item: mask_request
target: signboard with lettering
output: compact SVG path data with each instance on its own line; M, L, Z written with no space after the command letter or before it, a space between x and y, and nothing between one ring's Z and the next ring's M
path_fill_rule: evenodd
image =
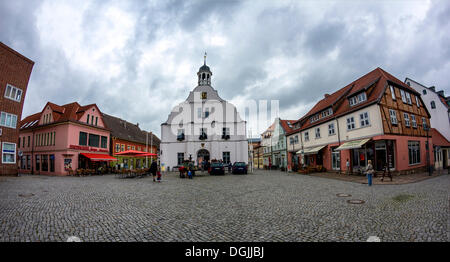
M71 145L70 144L69 148L72 149L82 150L98 152L110 152L106 149L103 149L95 148L87 146Z

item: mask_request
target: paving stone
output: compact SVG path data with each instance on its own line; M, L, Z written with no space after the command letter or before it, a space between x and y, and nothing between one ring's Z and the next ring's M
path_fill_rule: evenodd
M151 178L135 179L119 179L111 175L83 177L48 177L27 175L5 178L0 181L0 241L38 242L65 241L71 236L79 237L82 242L103 241L247 241L255 242L266 241L365 241L371 236L377 236L383 241L449 241L448 226L450 190L450 176L444 175L415 183L398 185L375 185L371 187L361 184L318 177L259 170L253 174L236 176L232 175L196 177L192 180L180 179L176 173L165 174L163 183L153 183ZM347 197L336 197L338 193L350 194L352 199L364 200L365 204L347 204ZM19 194L35 195L21 198Z

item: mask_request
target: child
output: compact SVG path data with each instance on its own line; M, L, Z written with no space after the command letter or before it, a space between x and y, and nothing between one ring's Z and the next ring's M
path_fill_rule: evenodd
M161 173L158 169L157 174L157 181L160 182L161 182Z
M189 169L188 174L189 179L192 179L192 171L190 170Z

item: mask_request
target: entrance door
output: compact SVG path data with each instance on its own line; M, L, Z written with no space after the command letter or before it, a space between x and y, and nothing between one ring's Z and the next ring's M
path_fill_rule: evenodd
M200 149L197 153L197 164L200 165L202 164L203 160L209 161L210 159L210 154L208 150L204 149Z
M335 152L332 152L332 169L335 170L339 170L340 168L340 155L339 151Z

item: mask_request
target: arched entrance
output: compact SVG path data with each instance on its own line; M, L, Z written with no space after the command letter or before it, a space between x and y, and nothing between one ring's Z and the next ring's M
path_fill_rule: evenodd
M204 160L209 161L210 159L210 154L208 150L204 149L200 149L197 153L197 164L200 166Z

